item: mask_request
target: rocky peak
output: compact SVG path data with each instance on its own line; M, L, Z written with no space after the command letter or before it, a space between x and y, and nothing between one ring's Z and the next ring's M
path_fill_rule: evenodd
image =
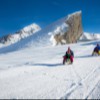
M67 27L65 28L67 28L65 32L62 34L61 32L57 34L54 35L54 38L56 42L56 45L60 43L61 44L73 43L77 42L78 38L79 39L83 32L82 25L82 15L81 11L77 12L76 12L67 16L66 20L65 18L65 22L64 25L65 23Z

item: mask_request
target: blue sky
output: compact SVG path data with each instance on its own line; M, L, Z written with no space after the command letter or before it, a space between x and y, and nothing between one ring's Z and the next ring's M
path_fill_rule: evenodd
M19 30L25 26L30 25L28 24L36 23L42 27L43 28L55 21L67 15L76 11L82 10L82 16L83 30L87 32L98 33L100 33L100 0L0 0L0 36L3 36L7 34L15 32Z

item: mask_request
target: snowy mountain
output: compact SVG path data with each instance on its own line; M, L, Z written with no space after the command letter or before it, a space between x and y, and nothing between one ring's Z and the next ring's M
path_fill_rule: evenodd
M20 40L25 38L41 30L41 28L36 24L34 23L25 27L19 31L15 32L17 33L7 35L1 38L0 39L0 45L1 43L0 47L5 46L7 46L17 42L20 41Z
M62 44L60 45L71 43L76 43L77 41L83 33L82 20L82 13L83 12L79 11L68 15L66 18L65 22L63 23L66 25L62 25L65 27L61 27L61 25L58 30L61 30L59 31L58 31L55 32L55 30L53 35L55 35L53 37L56 42L55 41L55 45L57 45Z
M0 53L5 53L14 51L26 48L29 48L34 47L34 48L38 47L42 47L54 45L56 44L56 41L54 39L54 35L60 32L62 34L68 29L68 25L65 23L67 18L68 18L72 15L74 15L80 13L80 11L78 12L76 12L70 15L70 14L67 16L53 23L46 27L46 28L40 30L41 29L37 27L36 26L36 30L38 29L41 31L36 32L36 34L31 34L33 35L26 37L28 38L21 39L22 40L18 42L9 46L5 47L0 49ZM33 29L31 28L35 25L31 25L33 26L31 27L30 26L23 29L24 30L19 31L20 36L23 38L25 36L27 35L23 33L27 33L29 34L33 33ZM86 33L82 35L81 40L85 40L83 41L89 40L91 36L93 37L91 39L95 40L94 39L93 35L89 34ZM95 39L99 38L99 34L96 35L95 33L94 37L95 35ZM17 31L16 35L16 39L17 37L19 40L18 36ZM31 29L31 33L30 31ZM63 42L65 42L64 40Z
M61 19L60 19L55 22L51 24L45 28L41 30L35 34L33 34L30 36L24 39L23 39L20 41L7 47L5 47L0 49L0 53L8 52L13 51L24 48L31 47L33 46L35 48L37 45L38 47L43 46L41 47L46 46L53 45L54 44L51 39L54 34L55 30L56 32L56 33L60 31L61 33L62 31L62 33L66 31L68 27L66 23L67 18L72 15L72 17L74 13L74 16L76 13L76 15L80 13L80 11L78 12L76 12ZM24 28L24 30L22 30L18 33L24 32L26 29L28 32L27 28Z
M22 39L21 40L21 41L15 43L6 47L0 48L0 53L4 53L18 50L24 48L34 47L35 49L35 47L46 46L52 45L52 42L50 41L51 35L49 33L54 31L55 30L59 27L62 27L66 19L66 17L63 18L51 24L45 28L40 30L39 32L36 32L36 34L32 34L32 35L26 38Z
M85 41L94 40L98 40L99 39L100 41L100 34L98 33L99 34L94 33L96 34L90 33L85 32L80 38L81 41Z

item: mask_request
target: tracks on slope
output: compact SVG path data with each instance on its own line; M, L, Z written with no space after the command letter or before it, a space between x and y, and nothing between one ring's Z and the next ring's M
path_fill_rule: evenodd
M73 87L69 89L63 97L60 98L62 99L67 99L71 97L71 95L74 95L72 94L76 95L74 94L78 89L83 89L83 94L82 92L83 97L81 98L86 99L87 99L93 91L98 83L100 79L100 77L98 77L99 75L97 74L100 74L100 67L95 67L97 68L94 68L90 74L87 74L89 75L82 79L80 77L77 73L77 71L76 73L74 69L73 69L77 77L81 79L80 81L79 81L74 85L73 86ZM94 77L96 77L95 81L94 78ZM93 82L94 84L95 85L92 84ZM89 88L89 90L86 89ZM73 67L72 65L71 67ZM89 80L89 84L88 82Z

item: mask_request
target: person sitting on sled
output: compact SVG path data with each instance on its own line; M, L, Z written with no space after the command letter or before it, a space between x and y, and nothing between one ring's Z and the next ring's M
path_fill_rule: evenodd
M98 44L97 44L93 51L92 56L96 54L96 55L100 55L100 45Z
M73 63L74 52L73 54L73 52L70 48L69 46L68 49L66 52L65 56L63 56L63 63L64 65L66 61L67 62L69 59L71 64Z

